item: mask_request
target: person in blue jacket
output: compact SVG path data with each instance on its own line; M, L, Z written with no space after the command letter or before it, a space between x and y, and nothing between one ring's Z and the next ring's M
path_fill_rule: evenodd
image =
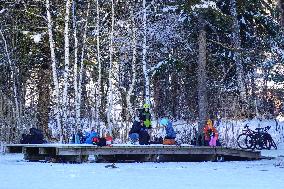
M176 137L176 132L175 132L172 124L168 119L164 118L162 120L161 118L160 124L165 127L166 133L165 139L175 139Z
M98 137L98 135L96 131L95 132L95 128L92 128L91 132L90 133L87 137L85 143L88 144L93 144L92 138L93 139L94 137Z

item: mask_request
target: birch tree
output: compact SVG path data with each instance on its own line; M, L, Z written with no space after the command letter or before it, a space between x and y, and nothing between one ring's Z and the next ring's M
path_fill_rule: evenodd
M97 14L96 19L96 46L97 54L98 72L98 78L96 86L97 88L96 92L97 96L96 103L96 115L97 131L101 130L100 129L100 118L99 120L101 101L101 87L102 77L102 73L101 69L102 69L101 63L100 52L100 17L99 0L97 0L96 3L96 10Z
M76 122L76 127L75 125L76 130L80 127L81 107L82 86L82 82L84 69L84 59L86 44L87 32L88 26L88 22L90 6L90 2L88 2L88 4L85 22L84 28L82 45L81 56L80 66L79 71L79 78L78 75L78 65L77 67L78 59L78 48L77 29L76 23L75 6L75 1L73 1L73 20L74 40L74 44L75 48L74 53L75 58L74 67L74 82L75 98L75 102Z
M147 54L147 17L146 4L146 0L143 0L143 44L142 49L143 47L142 56L143 70L145 82L145 102L148 104L150 104L150 79L148 73L147 66L147 62L146 58Z
M59 130L60 137L60 141L62 144L63 140L63 135L61 122L60 117L61 117L60 104L59 105L60 99L60 95L58 78L57 73L56 57L55 52L55 45L53 37L53 24L51 16L50 4L49 0L46 0L46 6L48 26L49 43L50 47L50 53L52 65L52 72L55 98L54 96L54 106L57 126Z
M63 104L62 106L63 116L63 131L64 135L66 134L65 132L67 124L68 112L67 106L68 96L67 91L68 93L68 88L69 84L68 79L70 74L69 73L70 56L69 47L69 26L70 16L71 0L67 0L66 3L64 21L64 25L65 23L64 30L64 62L65 66L64 75L64 79L63 84L64 84L62 100Z
M114 0L112 0L111 3L111 25L110 38L109 55L109 75L108 79L109 83L108 94L108 101L107 118L107 122L110 133L112 130L112 123L111 116L112 116L111 112L113 108L113 47L114 29Z
M14 115L15 113L16 127L21 127L20 122L20 112L19 101L19 97L16 83L17 79L16 80L15 66L10 57L11 51L9 51L8 45L5 37L2 31L2 29L0 29L0 33L3 41L4 41L4 46L6 57L8 61L8 64L10 68L11 72L11 76L10 76L12 80L13 86L13 96L14 102L13 111Z
M78 98L79 94L78 96L78 43L77 32L76 7L76 2L73 0L72 5L72 18L73 28L74 46L74 82L75 100L75 121L75 130L77 130L79 126L80 122L80 102Z
M127 92L126 98L127 106L126 121L128 122L132 116L133 118L134 116L133 107L132 105L131 98L133 94L134 87L136 83L137 75L137 70L136 72L137 67L136 63L137 55L137 35L136 37L137 28L135 27L135 23L134 18L132 13L132 25L133 23L132 30L132 78L131 83ZM133 14L133 11L132 12Z

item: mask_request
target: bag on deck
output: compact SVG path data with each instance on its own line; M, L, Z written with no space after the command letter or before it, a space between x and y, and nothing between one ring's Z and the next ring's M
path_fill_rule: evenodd
M93 137L92 140L92 144L102 147L100 146L106 146L106 139L104 138Z
M106 146L106 139L104 138L99 138L99 141L97 145L101 147L104 146Z
M163 144L164 145L174 145L175 143L175 139L164 139Z

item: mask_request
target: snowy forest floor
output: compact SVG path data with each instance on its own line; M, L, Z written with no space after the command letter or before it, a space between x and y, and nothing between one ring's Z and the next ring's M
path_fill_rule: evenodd
M281 143L278 150L263 150L262 155L276 158L271 160L247 161L221 162L193 162L181 163L177 162L165 163L116 163L117 168L105 168L108 163L94 163L72 164L51 163L29 162L25 161L22 154L0 154L0 189L30 189L34 188L39 189L72 189L78 188L131 189L151 189L160 188L164 189L191 188L207 188L230 189L234 188L249 189L255 188L260 189L271 189L282 188L284 185L284 143Z

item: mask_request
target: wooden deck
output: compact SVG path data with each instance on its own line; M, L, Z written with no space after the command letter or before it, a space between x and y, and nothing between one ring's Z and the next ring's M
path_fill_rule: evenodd
M135 161L143 162L144 161L162 162L171 161L215 161L222 160L226 161L237 160L256 160L261 159L261 155L260 151L251 151L231 148L221 147L190 146L188 145L183 146L167 145L114 145L110 147L107 146L103 147L99 147L92 145L80 144L5 144L5 153L24 153L24 159L31 161L35 161L46 160L46 161L53 160L59 162L73 161L74 162L83 162L88 160L88 156L93 155L97 158L96 161L100 162Z

